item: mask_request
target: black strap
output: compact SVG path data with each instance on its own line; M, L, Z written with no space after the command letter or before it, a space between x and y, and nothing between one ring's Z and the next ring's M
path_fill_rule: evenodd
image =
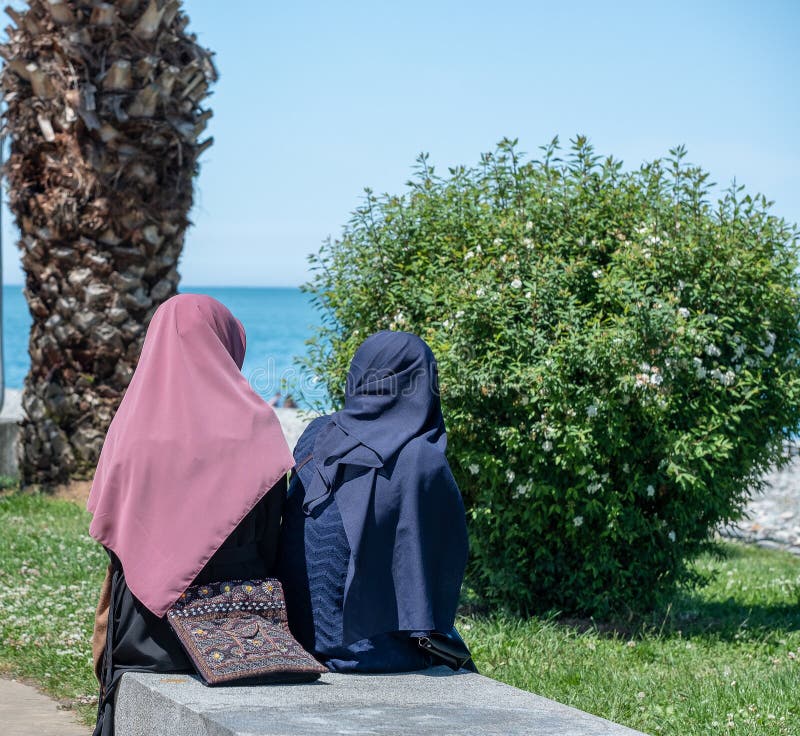
M465 668L473 671L477 671L471 661L471 654L468 648L454 628L449 634L433 631L417 638L418 646L427 652L435 664L443 664L454 670Z
M314 458L312 453L303 460L295 465L294 470L295 473L298 473L300 469L306 465L310 461Z
M109 552L112 562L111 582L106 639L103 655L101 671L103 672L103 679L100 685L100 689L98 705L97 720L93 736L113 735L114 731L113 714L113 706L116 684L113 679L113 660L112 656L114 639L114 598L115 590L120 571L119 562L115 555Z

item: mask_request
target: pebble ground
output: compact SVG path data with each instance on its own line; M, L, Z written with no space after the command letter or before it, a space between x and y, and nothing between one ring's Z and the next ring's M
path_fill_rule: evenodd
M773 549L783 549L800 556L800 448L793 446L787 449L791 461L784 468L770 472L765 478L766 485L763 491L754 495L747 507L745 518L736 524L725 527L719 531L722 536Z

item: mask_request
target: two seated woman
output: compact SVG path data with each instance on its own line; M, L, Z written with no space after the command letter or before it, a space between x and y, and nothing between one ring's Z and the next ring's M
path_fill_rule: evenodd
M179 295L159 307L150 324L137 369L106 437L87 507L94 514L89 533L107 549L110 563L97 615L93 650L101 694L95 735L113 735L113 701L120 678L127 671L190 673L195 670L164 616L190 586L225 580L277 577L283 584L290 628L297 640L323 664L334 671L397 672L421 669L435 662L421 645L435 633L456 636L453 626L467 555L467 534L463 503L445 457L446 434L439 401L436 362L423 340L409 333L381 332L367 339L357 351L348 376L343 410L312 421L291 455L274 412L251 388L241 372L246 342L243 327L223 305L207 296ZM286 475L292 468L291 480L286 498Z

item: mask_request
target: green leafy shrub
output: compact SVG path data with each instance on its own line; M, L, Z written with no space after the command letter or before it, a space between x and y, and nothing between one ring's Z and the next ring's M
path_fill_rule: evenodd
M427 340L439 359L443 405L450 436L449 457L467 504L471 527L471 586L486 599L525 612L548 610L598 615L650 608L692 576L686 562L711 545L716 526L737 517L760 474L781 456L782 442L799 428L800 416L797 230L769 213L770 203L734 185L717 204L710 202L708 174L686 163L683 148L629 173L613 158L601 160L581 136L562 160L557 139L543 149L541 160L524 160L507 139L475 168L457 168L440 178L423 155L404 196L366 196L339 240L329 241L312 261L313 277L308 286L323 314L323 324L311 345L309 364L338 402L350 358L363 337L381 328L415 331Z

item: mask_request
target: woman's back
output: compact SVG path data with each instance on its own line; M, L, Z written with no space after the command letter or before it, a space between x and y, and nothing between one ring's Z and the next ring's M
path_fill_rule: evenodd
M110 553L113 574L111 611L115 618L113 625L113 655L108 661L114 663L114 667L140 671L144 668L153 671L167 672L190 671L194 669L173 633L166 617L157 617L138 601L127 586L122 566L114 554ZM285 480L255 506L221 545L194 580L193 584L200 585L222 580L262 578L272 576L274 571L282 504L285 497Z
M134 376L107 433L87 506L93 516L89 533L106 548L111 559L107 614L99 606L96 633L106 644L96 649L101 691L96 734L113 734L113 698L121 675L127 671L175 672L193 670L164 616L191 584L233 579L265 577L273 568L287 471L293 462L275 413L253 391L241 372L246 340L243 327L220 302L203 295L177 295L161 305L152 318Z
M284 586L291 629L298 641L334 671L394 672L424 669L428 664L425 656L408 633L390 632L344 645L343 616L344 593L351 555L351 551L336 498L334 493L309 516L303 510L307 493L299 475L294 473L284 511L277 573ZM298 444L298 457L302 457L306 446L312 447L316 434L328 421L327 417L314 420Z
M355 354L348 377L343 410L311 422L295 449L295 472L291 481L282 534L279 570L285 585L290 626L299 640L333 670L398 671L424 668L429 662L416 640L431 631L448 633L452 628L467 556L467 533L463 503L444 454L446 435L439 402L436 367L432 352L419 337L405 333L381 332L367 339Z

